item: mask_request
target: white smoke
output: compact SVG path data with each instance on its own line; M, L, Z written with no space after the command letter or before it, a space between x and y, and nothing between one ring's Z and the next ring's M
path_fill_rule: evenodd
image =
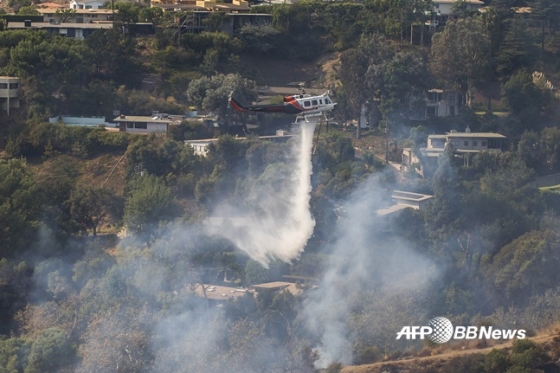
M306 328L318 338L316 349L321 357L315 365L319 368L326 368L330 363L337 362L347 365L353 362L353 333L363 333L374 334L381 340L393 340L392 332L416 319L417 314L424 311L412 303L426 295L421 292L427 289L427 283L437 274L431 263L410 249L407 244L390 233L391 221L389 217L377 216L376 211L386 206L387 193L379 186L379 174L372 176L355 191L344 207L347 213L345 219L339 221L336 237L325 273L317 289L310 292L304 303L303 315L306 321ZM367 330L349 326L352 314L357 309L368 310L362 315L370 315L363 325Z
M318 119L304 122L299 126L300 132L296 138L289 158L294 160L294 164L275 168L273 172L282 172L286 176L285 180L281 175L273 175L255 188L257 194L252 197L258 202L259 209L250 208L246 211L238 212L231 218L232 207L220 205L213 215L231 217L223 220L218 226L209 227L209 233L220 235L228 239L252 258L267 267L271 260L278 259L288 263L299 257L313 232L315 222L310 211L310 199L311 185L310 176L312 172L311 155L314 130Z

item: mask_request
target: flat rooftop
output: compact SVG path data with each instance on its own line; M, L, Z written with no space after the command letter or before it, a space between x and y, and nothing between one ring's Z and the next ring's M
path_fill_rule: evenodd
M74 9L75 13L78 14L100 14L109 15L113 14L113 10L109 9ZM41 14L45 14L56 13L57 9L59 12L61 8L37 8L36 11L37 11ZM115 9L114 13L118 13L118 10Z
M204 297L204 293L202 287L203 285L206 291L206 296L208 299L226 301L229 299L234 299L243 296L248 293L251 294L253 293L249 290L244 288L229 287L225 286L221 286L206 284L201 285L196 283L194 291L197 296Z
M286 290L295 295L299 294L303 291L297 287L295 283L279 281L274 282L266 283L255 285L253 285L252 288L258 291L261 290Z
M506 138L506 136L497 133L493 133L489 132L490 133L476 132L450 132L446 133L447 137L466 137L487 138Z
M63 29L67 28L84 29L108 29L112 28L112 23L70 23L56 24L52 24L48 22L32 22L30 27L26 27L24 22L9 22L7 29L46 29L50 28Z
M396 200L405 201L409 201L420 202L433 198L433 196L410 192L394 190L392 194L392 198Z
M125 115L127 116L119 116L113 119L113 122L138 122L161 123L166 123L171 124L175 122L173 119L165 118L161 117L143 116L131 116Z

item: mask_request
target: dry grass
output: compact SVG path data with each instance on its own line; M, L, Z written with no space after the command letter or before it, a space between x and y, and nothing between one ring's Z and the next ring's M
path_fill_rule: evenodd
M68 155L60 155L52 159L43 160L41 157L29 158L27 163L32 171L37 182L41 182L53 177L57 177L57 163L61 163L73 169L77 174L77 184L90 185L96 187L104 187L113 190L118 195L122 195L124 190L125 178L125 159L121 159L125 152L114 152L112 153L106 153L86 160L82 160L76 157Z

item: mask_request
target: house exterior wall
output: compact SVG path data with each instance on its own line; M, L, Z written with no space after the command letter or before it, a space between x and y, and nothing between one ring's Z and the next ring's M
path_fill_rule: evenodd
M99 1L80 1L72 0L70 3L70 8L73 9L102 9L104 4L105 3L103 3Z
M449 142L455 149L460 150L476 150L481 151L489 149L488 145L489 141L489 138L470 137L464 136L466 137L455 137L449 138Z
M20 82L19 78L15 77L9 77L5 76L0 78L0 94L1 106L6 111L9 116L11 108L19 108L19 88Z
M119 122L119 129L121 132L136 133L144 133L163 132L163 133L167 132L168 124L166 123L161 123L139 122Z

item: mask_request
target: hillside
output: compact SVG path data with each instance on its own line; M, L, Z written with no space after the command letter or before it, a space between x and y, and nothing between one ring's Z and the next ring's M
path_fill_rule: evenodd
M377 373L390 372L409 373L426 372L443 373L448 371L447 368L452 360L458 361L471 355L486 355L495 350L502 350L507 353L512 349L512 341L508 341L501 343L495 343L491 347L479 348L474 347L475 343L460 343L455 345L453 349L438 349L434 350L434 354L429 356L404 357L399 359L355 366L346 366L342 369L341 373ZM541 333L528 339L536 344L552 358L550 362L555 363L555 370L547 370L547 372L560 371L560 331L557 330L552 333L547 332Z

